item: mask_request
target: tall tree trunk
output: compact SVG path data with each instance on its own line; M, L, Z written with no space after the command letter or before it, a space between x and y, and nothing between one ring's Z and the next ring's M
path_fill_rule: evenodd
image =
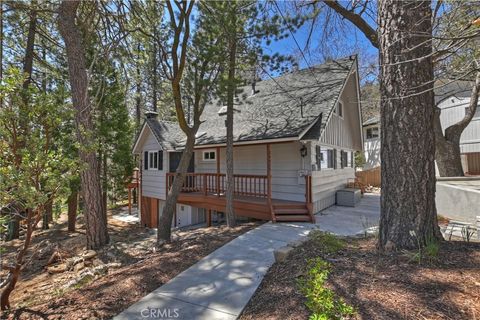
M139 63L140 58L138 53L137 52L136 71L136 93L135 97L136 117L136 127L137 135L140 131L141 113L141 74L140 70ZM138 44L137 47L137 51L139 52L140 50L140 44Z
M441 127L440 114L440 109L436 107L435 112L434 126L435 128L435 144L436 148L435 153L436 161L439 173L440 176L445 177L464 176L461 160L460 143L460 136L456 137L451 137L451 140L447 140L443 134L443 131Z
M33 232L36 228L41 217L45 213L39 212L34 212L30 209L28 209L27 212L26 222L27 228L23 245L19 250L16 257L15 265L3 265L3 269L9 270L9 274L7 276L9 280L5 287L2 291L0 297L0 309L5 310L10 309L10 305L9 298L15 287L20 275L24 261L25 256L30 245Z
M49 199L45 205L43 220L42 229L46 230L49 229L49 223L53 221L53 199Z
M77 190L73 190L68 198L68 231L70 232L74 232L75 230L78 205L78 192Z
M234 168L233 145L234 105L234 100L236 85L235 80L236 58L237 45L236 32L235 14L229 15L233 25L232 33L229 38L229 54L228 77L227 104L226 123L226 218L228 227L234 227L236 223L233 200L234 202ZM235 9L230 10L235 13Z
M23 103L20 108L19 123L19 130L27 137L29 133L29 125L27 121L28 107L28 95L26 91L30 85L32 76L33 66L34 49L37 23L37 13L36 9L37 1L33 0L31 2L29 26L27 34L27 40L23 64L23 71L26 76L22 86L23 90L21 93ZM19 237L20 222L21 218L17 215L11 219L13 220L9 225L9 238L15 239ZM15 162L18 169L22 162L22 157L19 153ZM20 138L17 148L20 149L25 146L25 142ZM24 208L25 210L29 210L28 208ZM3 41L3 34L2 39Z
M441 237L437 221L435 202L435 167L434 163L435 147L433 122L434 118L434 100L433 85L434 79L432 57L432 20L431 1L411 1L381 0L378 7L380 42L380 67L381 119L382 134L381 138L382 180L379 249L416 248Z
M37 22L37 7L36 9L37 2L36 0L32 0L31 3L30 18L27 36L27 40L24 60L23 67L23 71L27 76L23 84L23 89L27 89L31 82L32 77L33 65L34 51L35 41Z
M59 13L58 24L60 32L64 40L66 49L73 105L75 109L76 134L80 147L79 152L79 156L82 163L86 164L86 167L80 171L81 183L81 187L85 204L84 212L86 228L87 243L87 247L91 249L96 249L101 247L109 242L109 237L107 229L107 221L102 209L102 190L100 180L100 170L98 158L92 148L94 144L94 131L92 115L92 106L88 94L88 79L86 70L85 53L82 41L82 36L76 24L77 9L81 1L70 1L64 0L59 7Z
M157 112L158 99L157 94L158 83L157 76L157 64L158 66L157 57L157 50L156 27L153 28L155 28L153 32L155 36L155 38L153 42L152 63L152 111Z
M440 176L445 177L464 176L461 160L460 140L463 132L474 116L478 107L479 94L480 90L480 72L478 72L476 78L475 84L472 88L469 105L465 116L458 122L445 129L445 134L441 126L440 116L441 110L437 107L435 107L435 118L434 122L436 151L436 160Z
M3 39L4 35L3 34L3 0L0 0L0 79L3 79ZM3 105L3 103L1 97L0 98L0 107L4 106Z
M172 221L178 197L184 183L187 171L193 154L195 141L195 133L193 132L187 136L186 144L181 157L180 162L177 168L173 184L168 192L164 208L160 217L158 220L157 244L161 246L166 243L171 243L171 229Z
M106 220L107 218L108 198L108 194L107 190L108 186L108 181L107 160L107 156L106 152L104 152L102 158L102 167L103 171L102 180L102 199L103 213L105 217Z

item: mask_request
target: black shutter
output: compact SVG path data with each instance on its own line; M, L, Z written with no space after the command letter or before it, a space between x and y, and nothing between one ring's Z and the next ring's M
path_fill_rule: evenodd
M351 166L353 169L354 165L354 160L355 160L354 156L354 152L351 152Z
M342 149L340 152L341 167L343 170L344 166L344 152Z
M149 154L148 151L145 151L144 154L144 169L147 170L148 170L148 158Z
M333 168L336 169L337 169L337 149L333 149Z
M320 170L321 168L321 147L317 145L316 148L316 158L317 170Z
M158 170L163 170L163 151L159 150L161 151L158 151Z

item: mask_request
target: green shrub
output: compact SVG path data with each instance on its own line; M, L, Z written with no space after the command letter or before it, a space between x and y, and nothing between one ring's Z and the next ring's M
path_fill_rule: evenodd
M426 242L425 246L422 247L419 241L417 240L418 245L418 249L417 252L411 253L410 252L411 257L411 261L412 260L420 264L421 264L423 259L428 262L433 262L437 260L438 258L440 248L439 244L437 240L433 238L428 238ZM416 236L415 232L411 231L410 234Z
M345 246L345 242L334 235L329 233L324 232L317 230L315 230L310 233L310 237L315 243L318 246L326 253L335 253L344 248Z
M330 270L330 264L326 261L320 258L316 258L308 261L308 268L307 275L303 278L299 280L299 286L300 290L305 296L307 300L306 305L312 313L310 317L311 320L321 320L340 319L354 314L354 309L344 302L342 298L338 298L332 290L325 287L325 283L328 277Z

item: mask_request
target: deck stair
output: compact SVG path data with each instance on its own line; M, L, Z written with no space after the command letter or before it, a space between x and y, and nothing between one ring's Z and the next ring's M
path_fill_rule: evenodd
M310 213L306 204L301 203L297 204L273 204L273 210L276 222L314 222L314 217Z

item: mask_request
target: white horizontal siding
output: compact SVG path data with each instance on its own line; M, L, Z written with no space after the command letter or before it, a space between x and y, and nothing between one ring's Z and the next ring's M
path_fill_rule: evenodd
M305 188L304 179L298 179L299 170L302 170L302 160L300 154L301 145L297 142L291 142L287 143L281 143L271 144L272 184L272 198L296 201L305 201ZM234 174L257 175L267 175L267 156L266 145L250 145L248 146L238 146L234 147ZM195 172L202 173L216 173L216 161L209 162L203 161L203 152L208 150L195 150ZM226 164L225 160L226 154L225 148L220 148L220 173L226 173Z
M161 148L157 141L149 129L148 129L146 135L145 142L143 143L141 156L142 162L142 194L143 196L155 198L165 200L166 186L165 187L166 177L166 172L168 172L168 153L164 151L163 160L163 170L154 169L144 170L144 151L156 151L161 150Z
M316 168L315 150L316 146L319 145L322 149L327 148L336 148L337 155L336 156L336 169L330 168L312 171L312 200L314 207L314 213L318 212L330 206L335 204L336 200L335 195L337 190L344 188L349 178L355 178L355 168L349 167L341 168L341 158L340 154L341 150L349 152L354 151L344 148L326 146L317 142L312 142L308 151L311 153L310 158L312 162L312 168Z

